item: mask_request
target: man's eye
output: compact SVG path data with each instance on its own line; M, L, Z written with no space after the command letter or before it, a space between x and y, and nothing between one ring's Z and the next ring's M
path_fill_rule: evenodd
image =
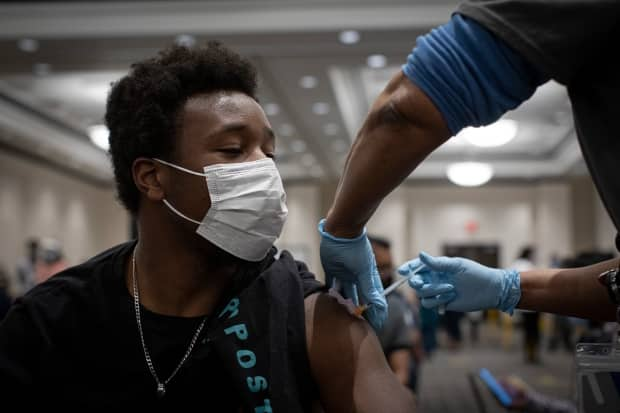
M237 155L242 153L242 152L241 148L220 148L218 151L222 153L231 154Z

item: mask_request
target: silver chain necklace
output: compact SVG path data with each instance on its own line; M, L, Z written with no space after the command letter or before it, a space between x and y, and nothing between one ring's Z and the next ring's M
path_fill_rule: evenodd
M144 354L148 368L157 385L157 396L160 398L164 396L166 392L166 387L172 378L174 377L190 355L195 344L205 324L207 317L205 316L196 330L184 355L176 367L167 379L162 382L159 378L156 372L149 352L145 342L142 325L141 317L139 293L136 272L135 248L132 254L132 277L135 315Z

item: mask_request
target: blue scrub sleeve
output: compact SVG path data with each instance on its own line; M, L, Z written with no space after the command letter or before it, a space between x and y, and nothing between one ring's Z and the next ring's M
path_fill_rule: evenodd
M402 69L406 76L426 93L442 114L452 134L456 135L462 128L469 126L480 126L492 123L501 117L507 111L515 108L530 97L539 86L549 80L543 74L501 40L475 21L455 13L449 22L418 38L417 43Z

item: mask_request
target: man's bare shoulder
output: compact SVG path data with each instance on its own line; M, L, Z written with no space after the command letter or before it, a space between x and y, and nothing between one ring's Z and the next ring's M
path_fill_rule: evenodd
M326 334L331 338L327 341L331 349L338 344L345 345L349 344L353 338L360 340L367 337L369 334L374 335L370 326L362 317L352 314L352 308L347 306L342 298L330 293L320 292L308 296L305 300L306 336L315 344L319 344L323 341L322 339ZM348 336L349 340L341 341ZM344 335L343 329L348 332ZM319 331L321 335L316 335Z
M413 412L413 396L397 379L390 369L376 336L369 324L361 317L354 315L334 297L327 293L316 293L305 298L306 330L306 337L308 352L312 373L318 385L322 404L326 411L348 412L353 411L359 412L374 411L387 407L387 411L396 412Z

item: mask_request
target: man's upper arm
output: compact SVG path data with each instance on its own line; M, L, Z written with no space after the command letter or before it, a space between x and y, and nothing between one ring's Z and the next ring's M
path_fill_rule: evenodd
M306 333L309 358L314 379L318 384L322 406L328 412L374 412L378 411L401 412L411 412L415 410L412 395L397 379L388 366L377 338L371 328L365 320L350 315L344 307L325 294L315 294L305 299L306 315Z

